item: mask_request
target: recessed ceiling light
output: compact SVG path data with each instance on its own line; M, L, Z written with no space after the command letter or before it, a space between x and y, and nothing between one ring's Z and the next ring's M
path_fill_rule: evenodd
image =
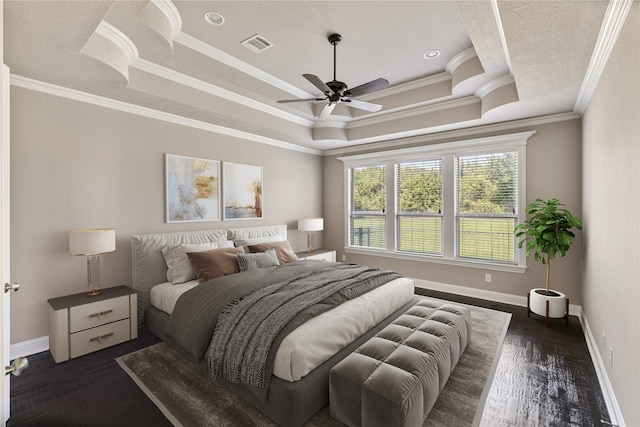
M223 25L225 21L224 17L220 14L215 12L206 12L204 15L204 20L213 25Z
M432 50L428 51L422 56L426 59L434 59L440 56L441 52L438 50Z

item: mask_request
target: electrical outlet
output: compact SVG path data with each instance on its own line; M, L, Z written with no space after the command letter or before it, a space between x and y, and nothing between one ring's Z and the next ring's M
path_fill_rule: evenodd
M342 257L342 261L345 262L347 261L347 258L345 254L343 254Z
M492 275L490 273L486 273L485 276L485 282L490 283L492 282Z
M610 367L613 368L613 348L611 347L609 347L609 355L610 363Z

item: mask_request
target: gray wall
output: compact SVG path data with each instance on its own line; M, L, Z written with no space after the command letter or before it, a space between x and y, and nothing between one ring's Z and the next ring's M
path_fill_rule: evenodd
M117 251L101 256L102 287L131 284L131 257L130 238L131 234L274 224L288 224L290 240L294 250L306 250L306 234L297 231L297 218L322 215L322 157L255 143L11 86L11 267L13 279L24 285L11 301L11 337L14 344L48 335L46 299L85 291L87 281L86 258L68 255L68 229L88 227L115 227ZM264 216L263 220L244 220L174 224L165 223L164 153L170 153L240 163L263 166ZM322 232L316 238L321 245Z
M630 426L640 426L640 247L640 227L638 223L640 208L640 79L640 2L632 5L618 40L583 119L584 191L584 267L583 308L626 424ZM613 365L609 359L609 346L614 350ZM606 342L604 347L600 339L605 333Z
M526 158L527 191L526 200L557 198L576 216L581 217L581 123L579 119L505 130L497 134L535 130L536 134L528 140ZM528 270L524 273L497 272L487 268L474 268L408 260L403 260L356 254L347 254L348 261L369 265L395 269L408 277L525 297L531 288L545 286L546 266L534 261L532 257L528 259ZM345 225L344 164L335 156L325 158L324 171L324 184L326 189L324 209L325 222L324 243L330 247L338 249L338 260L345 252ZM581 237L579 232L575 243L564 258L554 260L551 272L551 286L565 293L572 304L581 305ZM487 284L484 280L485 273L492 273L492 282ZM464 139L488 136L488 134L477 133ZM434 143L451 141L443 139Z

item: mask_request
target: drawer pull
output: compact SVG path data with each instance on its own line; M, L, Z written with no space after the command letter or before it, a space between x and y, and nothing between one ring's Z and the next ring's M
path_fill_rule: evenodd
M102 343L106 341L107 338L113 335L113 333L112 332L96 337L90 338L89 341L92 342L97 341L98 343Z
M113 312L113 310L107 310L98 313L90 314L89 317L91 318L96 317L101 320L102 319L106 317L106 315Z

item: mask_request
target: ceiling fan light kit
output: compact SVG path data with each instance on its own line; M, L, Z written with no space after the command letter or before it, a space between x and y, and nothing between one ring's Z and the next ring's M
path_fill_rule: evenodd
M278 103L328 101L327 105L323 108L318 117L321 118L329 116L338 103L345 103L347 106L371 112L378 112L382 107L382 105L359 100L352 98L362 95L370 93L387 88L390 83L385 79L379 78L351 89L343 82L337 80L336 75L336 48L342 39L341 35L335 33L328 36L329 43L333 46L334 50L333 80L325 83L318 76L311 74L303 74L303 77L324 93L324 97L305 99L279 100Z

